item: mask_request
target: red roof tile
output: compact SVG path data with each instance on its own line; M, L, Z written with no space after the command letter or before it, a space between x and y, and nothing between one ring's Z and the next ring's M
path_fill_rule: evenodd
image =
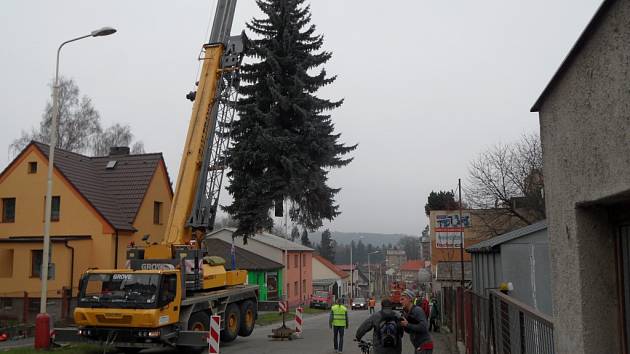
M117 230L134 231L133 222L152 178L159 164L163 159L161 153L130 155L120 155L97 157L90 157L64 150L56 149L55 154L55 166L90 204ZM30 142L37 147L47 159L49 152L49 146L38 142ZM107 163L116 159L115 168L107 169Z
M423 268L424 268L424 261L422 260L410 260L403 264L400 268L401 271L417 271Z
M345 277L349 276L349 274L343 271L335 265L325 258L317 254L313 254L313 258L317 259L319 261L325 266L330 269L341 278L345 278Z

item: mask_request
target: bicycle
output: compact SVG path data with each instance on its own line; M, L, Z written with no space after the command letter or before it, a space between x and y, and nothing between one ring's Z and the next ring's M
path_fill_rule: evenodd
M358 346L360 349L362 354L369 354L371 353L371 349L373 346L373 345L370 341L358 340L356 339L354 340L358 342Z

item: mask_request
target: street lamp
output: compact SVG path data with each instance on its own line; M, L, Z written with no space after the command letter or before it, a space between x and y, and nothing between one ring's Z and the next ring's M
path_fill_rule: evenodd
M49 159L47 175L47 189L45 205L45 215L44 236L43 255L41 273L42 284L41 288L40 311L36 320L36 329L35 348L49 348L50 318L46 313L47 297L47 284L50 259L49 255L50 251L51 202L52 196L52 179L55 149L57 141L58 117L59 114L58 109L59 84L58 80L59 74L59 63L60 51L65 44L89 37L97 37L110 35L116 32L116 29L109 27L104 27L93 31L89 34L71 39L64 42L58 47L56 59L55 79L53 89L53 104L52 119L50 131Z
M368 252L368 288L371 294L369 295L372 295L373 291L371 287L371 270L370 255L380 253L380 251L376 251L372 252Z

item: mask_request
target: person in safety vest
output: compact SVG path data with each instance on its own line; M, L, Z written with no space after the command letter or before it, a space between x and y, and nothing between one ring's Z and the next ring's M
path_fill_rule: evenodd
M348 319L348 311L346 307L342 304L342 299L338 299L336 304L332 306L330 314L329 323L330 328L333 329L333 341L334 349L336 353L342 353L343 349L343 341L344 333L345 329L348 329L349 322Z
M375 310L376 302L376 301L373 295L369 300L368 303L369 310L369 314L373 314Z

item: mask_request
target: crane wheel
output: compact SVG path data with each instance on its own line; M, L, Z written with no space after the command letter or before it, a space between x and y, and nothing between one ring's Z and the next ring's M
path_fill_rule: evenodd
M240 328L241 316L239 308L237 304L233 303L228 305L225 311L224 316L224 328L221 332L221 342L230 342L236 339Z
M202 311L191 314L187 326L189 331L196 331L209 332L210 328L210 313ZM179 352L187 354L199 354L206 350L207 352L207 347L178 347Z
M238 334L240 336L245 337L249 336L253 332L257 315L257 310L253 301L249 300L245 300L241 305L240 309L241 315L241 319L240 328Z
M210 314L203 312L196 312L191 315L188 324L188 330L193 331L199 331L208 332L210 329Z

